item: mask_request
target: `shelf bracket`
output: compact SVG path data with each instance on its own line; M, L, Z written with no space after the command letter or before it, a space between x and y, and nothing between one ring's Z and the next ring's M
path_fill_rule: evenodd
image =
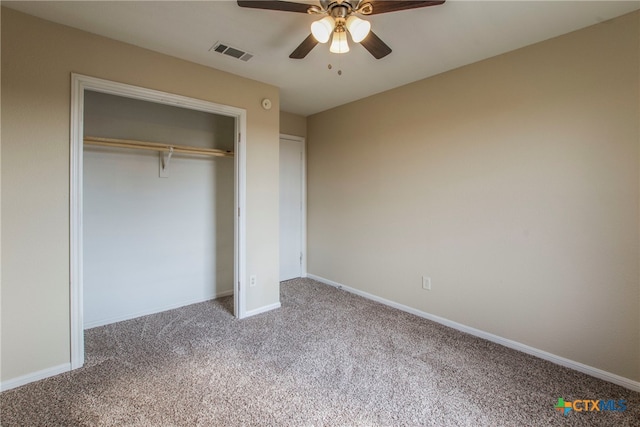
M169 152L160 151L160 165L159 178L169 178L169 173L168 169L170 161L174 151L174 147L169 147Z

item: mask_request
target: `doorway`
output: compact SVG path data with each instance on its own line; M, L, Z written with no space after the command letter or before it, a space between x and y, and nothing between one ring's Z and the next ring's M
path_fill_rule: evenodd
M305 142L303 138L281 134L280 141L280 200L279 204L280 214L280 281L288 280L306 276L306 204L305 161Z
M70 266L71 290L70 325L71 347L71 368L75 369L83 366L84 361L83 252L83 187L84 105L85 91L97 92L209 113L230 117L234 119L234 160L233 187L234 211L233 238L234 242L233 259L233 277L234 315L238 318L245 318L245 303L244 282L246 261L245 240L246 233L245 216L245 194L246 154L244 150L246 130L246 110L168 93L76 74L72 74L71 97L71 124L70 177L71 192L70 205Z
M234 150L235 118L201 111L85 90L83 120L84 137L83 166L83 321L85 330L217 298L233 295L234 235ZM166 144L178 151L172 154L158 151L147 144Z

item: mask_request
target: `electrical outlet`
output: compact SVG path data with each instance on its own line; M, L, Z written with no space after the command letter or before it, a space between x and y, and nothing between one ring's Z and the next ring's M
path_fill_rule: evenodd
M431 290L431 280L430 278L426 276L422 276L422 288L425 290Z
M251 275L250 277L250 281L249 286L252 287L256 287L257 282L257 278L256 275Z

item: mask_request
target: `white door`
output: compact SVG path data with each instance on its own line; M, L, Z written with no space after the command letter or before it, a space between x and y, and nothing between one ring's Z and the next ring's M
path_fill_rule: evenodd
M281 138L280 143L280 235L280 281L302 277L303 234L303 141Z

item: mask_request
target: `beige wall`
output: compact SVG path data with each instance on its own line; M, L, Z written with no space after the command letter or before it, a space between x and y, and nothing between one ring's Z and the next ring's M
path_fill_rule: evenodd
M307 121L306 117L290 113L280 111L280 133L293 136L306 137L307 133Z
M257 274L260 286L247 290L246 310L253 310L279 301L278 267L278 178L279 92L275 87L41 20L2 8L2 193L2 245L5 255L2 260L2 381L70 362L69 309L69 170L70 78L74 72L247 109L247 274ZM270 98L275 105L271 111L264 111L259 104L262 98Z
M634 380L640 380L639 169L639 15L635 13L308 117L308 272L372 294ZM432 277L432 291L421 290L421 275Z

